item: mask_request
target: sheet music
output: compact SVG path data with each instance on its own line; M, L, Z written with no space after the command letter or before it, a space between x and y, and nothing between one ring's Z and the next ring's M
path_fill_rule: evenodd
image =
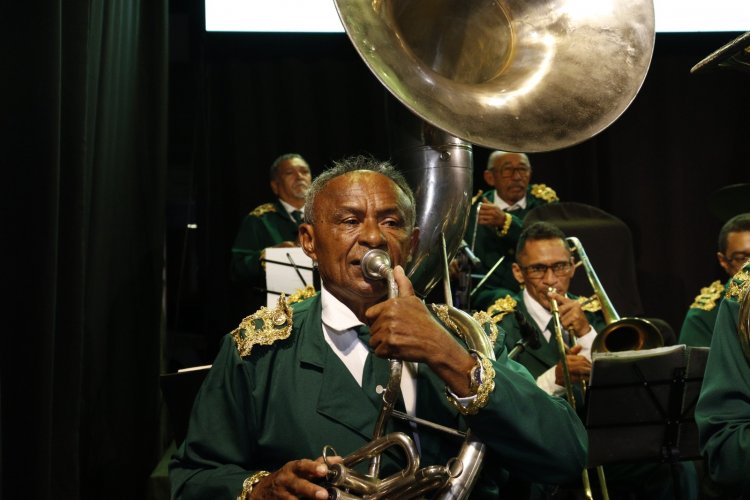
M293 247L289 248L265 248L266 287L267 291L267 307L275 306L279 296L282 292L288 296L308 285L313 285L313 263L311 258L306 255L300 247Z

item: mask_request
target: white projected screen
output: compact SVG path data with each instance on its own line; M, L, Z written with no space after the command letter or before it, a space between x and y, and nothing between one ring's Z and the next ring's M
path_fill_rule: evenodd
M205 0L206 31L251 32L344 32L332 0ZM704 0L654 0L656 32L715 32L720 31L741 32L750 31L750 0L712 0L708 3Z

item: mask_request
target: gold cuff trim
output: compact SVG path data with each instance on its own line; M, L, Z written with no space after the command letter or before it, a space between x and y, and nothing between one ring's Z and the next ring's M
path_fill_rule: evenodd
M481 366L482 376L482 382L478 386L476 395L470 403L465 406L455 398L446 386L446 395L449 403L459 412L464 415L476 415L478 411L486 406L489 400L489 396L493 392L495 385L494 381L495 375L495 371L490 360L477 353L477 367Z
M247 500L251 498L250 496L252 492L254 487L265 477L269 476L271 472L265 471L258 471L244 480L243 484L243 488L240 494L237 498L237 500Z
M503 237L507 235L511 226L512 222L512 215L507 213L506 212L506 217L502 228L499 228L496 230L499 237Z

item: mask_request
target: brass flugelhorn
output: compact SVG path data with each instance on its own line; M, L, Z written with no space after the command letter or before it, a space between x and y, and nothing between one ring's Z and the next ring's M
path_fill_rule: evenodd
M607 326L597 334L592 346L592 352L617 352L631 350L638 350L662 347L664 343L662 336L657 327L646 319L635 317L620 318L594 270L592 265L579 239L575 237L569 237L565 239L573 251L577 254L579 263L583 266L591 286L600 303L605 322Z
M326 481L330 499L381 499L389 498L408 499L420 497L427 493L436 492L432 498L442 500L465 499L471 493L479 473L486 448L470 431L463 433L423 420L401 415L407 419L440 430L464 436L464 442L457 456L451 459L445 466L435 465L420 468L420 457L412 438L401 432L384 434L388 419L399 414L393 408L400 392L402 361L390 359L390 371L388 383L383 395L383 404L373 432L373 439L360 449L343 458L341 463L329 465L329 473ZM450 306L444 306L449 319L456 327L469 348L490 359L495 359L491 342L481 326L465 312ZM388 283L388 298L398 296L398 287L394 280L390 256L384 250L372 249L363 256L361 264L364 275L372 279L385 279ZM386 478L379 478L380 454L392 447L399 447L403 453L406 462L402 470ZM370 462L367 474L358 473L353 467L369 458ZM324 458L335 451L327 447L323 451Z

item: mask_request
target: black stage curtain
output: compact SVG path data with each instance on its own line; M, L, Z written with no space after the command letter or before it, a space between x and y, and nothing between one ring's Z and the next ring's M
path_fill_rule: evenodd
M59 0L5 3L2 16L3 52L3 220L11 229L4 239L6 274L0 425L2 429L2 496L9 499L145 498L148 476L161 454L159 375L162 314L167 116L168 16L166 0L93 0L73 2Z
M172 110L173 134L187 121L197 132L189 148L174 134L170 147L182 149L183 157L171 164L171 173L183 186L174 185L170 204L192 206L199 231L191 235L193 248L183 245L173 260L184 263L186 253L194 258L193 266L184 267L181 275L191 277L192 289L182 284L180 295L184 303L191 296L190 307L171 317L176 329L209 336L211 345L250 311L232 302L237 295L228 278L229 249L242 217L256 205L271 200L267 170L273 158L282 153L296 150L308 159L315 175L334 159L361 152L388 157L383 87L367 68L344 35L219 34L186 29L181 31L182 59L172 62L173 90L183 89ZM729 184L748 181L745 145L750 127L750 101L747 97L748 74L724 69L704 75L690 75L691 66L739 34L735 33L709 34L657 34L652 64L641 90L628 110L608 129L587 141L560 151L532 154L533 181L545 183L556 189L561 199L594 205L622 219L632 230L637 277L644 311L617 311L623 314L638 313L665 319L678 333L685 311L701 287L716 279L725 279L715 259L717 234L722 222L707 211L706 199L713 190ZM481 175L489 150L478 146L474 149L475 190L485 187ZM174 239L181 245L189 239L182 236Z

